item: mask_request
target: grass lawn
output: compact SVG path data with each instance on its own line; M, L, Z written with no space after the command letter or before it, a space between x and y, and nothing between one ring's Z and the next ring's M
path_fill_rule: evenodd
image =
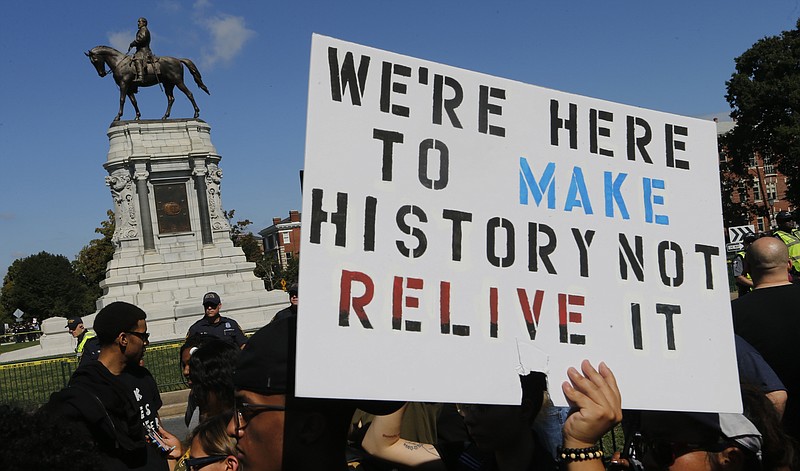
M37 407L46 402L52 392L57 391L66 385L71 375L77 367L77 360L74 352L57 357L26 360L17 362L0 364L0 404L14 404L26 407ZM155 378L161 392L180 390L185 388L179 366L178 352L181 343L174 341L148 347L144 358L145 364ZM1 352L38 345L38 341L6 345L1 347Z
M15 343L0 345L0 354L22 349L39 345L39 340L32 342L27 342Z

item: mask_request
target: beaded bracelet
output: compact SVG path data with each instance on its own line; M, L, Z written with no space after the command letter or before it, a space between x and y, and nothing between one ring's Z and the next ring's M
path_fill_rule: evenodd
M560 461L566 463L578 461L583 461L597 459L601 459L604 455L603 451L597 446L582 448L561 448L560 446L558 450Z

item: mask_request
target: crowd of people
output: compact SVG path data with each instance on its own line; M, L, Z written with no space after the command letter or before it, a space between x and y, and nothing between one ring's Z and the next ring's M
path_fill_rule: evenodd
M28 321L18 322L10 325L6 323L3 327L3 331L0 335L0 343L12 343L33 342L38 340L41 336L41 328L38 319L34 318Z
M547 376L536 371L520 377L521 401L519 405L452 404L407 404L389 401L346 400L296 397L294 386L296 336L299 296L296 284L289 289L289 305L247 340L236 320L221 315L222 299L213 291L202 297L203 316L191 326L179 353L181 371L190 389L185 419L187 427L196 413L199 422L183 440L164 428L158 413L162 404L156 383L142 361L149 339L145 312L130 303L116 302L103 307L94 320L93 331L86 329L80 318L69 319L67 327L78 340L81 362L66 388L53 394L47 404L33 414L7 407L0 408L0 424L24 423L27 433L23 438L9 427L0 426L0 442L16 452L0 454L0 469L39 469L35 465L48 463L48 469L159 470L377 470L415 469L509 471L564 469L569 471L632 470L646 469L750 471L793 470L797 465L796 442L800 437L800 370L795 365L795 334L800 328L794 307L800 298L800 288L794 283L792 247L782 236L749 239L740 273L753 285L732 302L733 323L744 410L742 414L688 412L622 411L622 396L611 368L602 362L595 366L586 360L567 371L568 380L560 386L571 407L558 411L547 398ZM625 445L616 453L601 445L601 438L621 422ZM69 435L55 447L46 444L55 424Z

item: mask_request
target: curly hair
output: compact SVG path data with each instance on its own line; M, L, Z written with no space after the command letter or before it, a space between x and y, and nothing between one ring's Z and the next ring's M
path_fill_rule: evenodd
M201 411L201 416L208 413L209 406L214 405L218 411L233 409L234 397L233 371L236 365L240 349L234 345L221 339L211 339L201 345L192 355L189 361L189 374L192 386L192 393Z

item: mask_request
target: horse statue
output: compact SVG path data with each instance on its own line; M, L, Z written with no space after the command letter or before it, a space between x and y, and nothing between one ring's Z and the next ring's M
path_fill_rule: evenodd
M163 89L168 101L168 106L162 119L168 119L174 100L173 90L176 85L187 97L194 108L194 118L198 118L199 110L192 93L185 85L183 79L184 74L182 65L186 65L198 87L210 95L209 91L202 81L201 74L191 60L183 58L176 58L164 56L160 57L153 63L147 62L142 82L135 82L136 73L131 57L113 48L106 46L98 46L85 53L96 69L101 78L111 72L120 90L119 112L113 121L119 121L123 113L126 95L136 111L136 120L140 119L140 111L134 94L138 92L139 87L147 87L163 83ZM110 70L106 71L106 64Z

